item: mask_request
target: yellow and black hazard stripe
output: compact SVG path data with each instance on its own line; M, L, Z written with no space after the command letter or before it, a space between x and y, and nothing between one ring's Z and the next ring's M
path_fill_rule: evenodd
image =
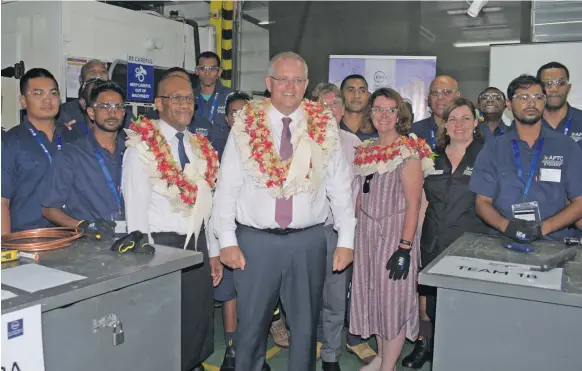
M233 31L234 9L234 1L222 1L222 16L221 49L221 65L223 69L222 80L222 84L228 87L232 87L233 63Z

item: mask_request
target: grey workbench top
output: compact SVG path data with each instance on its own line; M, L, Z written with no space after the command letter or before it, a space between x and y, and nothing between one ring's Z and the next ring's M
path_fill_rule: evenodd
M73 242L69 247L52 251L40 252L37 264L67 272L87 277L87 278L48 289L30 293L2 284L2 289L10 291L18 295L14 298L3 300L1 305L3 314L41 303L43 312L67 305L173 272L202 263L202 253L158 245L154 245L157 251L152 255L148 255L129 253L123 255L110 251L112 241L99 242L85 238ZM35 264L32 260L21 258L19 262L2 263L2 271L23 264Z
M553 241L538 241L531 244L535 252L529 253L520 253L502 247L503 243L511 241L502 237L466 233L452 244L436 259L419 273L419 283L423 285L481 293L565 305L570 305L582 308L582 252L579 247L575 260L567 262L564 267L561 290L555 290L472 279L468 278L429 273L430 269L446 256L454 256L467 257L515 264L538 265L543 261L565 248L564 243Z

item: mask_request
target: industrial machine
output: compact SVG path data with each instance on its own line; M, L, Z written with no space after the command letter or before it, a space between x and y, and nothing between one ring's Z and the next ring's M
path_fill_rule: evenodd
M23 62L26 70L36 67L42 67L52 72L59 83L62 101L76 98L78 94L78 75L84 60L97 59L107 62L111 78L126 88L127 56L139 56L152 61L154 66L154 86L165 68L180 66L193 73L196 63L196 55L202 51L215 49L215 30L210 27L198 27L194 21L176 18L169 18L152 11L136 11L96 1L58 1L43 2L14 1L2 3L2 69ZM19 81L14 77L2 77L2 127L8 129L19 123ZM130 102L135 115L151 108L153 102Z

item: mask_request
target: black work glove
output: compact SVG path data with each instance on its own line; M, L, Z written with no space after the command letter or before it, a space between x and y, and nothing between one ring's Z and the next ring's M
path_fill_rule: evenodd
M389 272L389 278L395 280L405 279L407 278L410 266L410 253L411 249L399 248L393 253L388 262L386 268Z
M504 235L516 241L521 242L534 242L542 237L541 229L541 225L536 222L532 221L528 221L514 218L510 220L508 225L504 233Z
M147 234L142 234L142 237L134 249L132 249L132 252L140 254L154 254L155 252L155 248L151 245L149 243L149 239Z
M123 254L127 253L150 254L155 254L155 248L148 243L148 235L143 233L139 231L134 231L115 241L112 246L110 250Z
M87 234L95 238L100 239L110 239L114 237L115 233L115 229L116 223L113 221L109 221L102 219L98 219L94 222L89 222L84 220L78 223L76 228L81 230L83 234Z

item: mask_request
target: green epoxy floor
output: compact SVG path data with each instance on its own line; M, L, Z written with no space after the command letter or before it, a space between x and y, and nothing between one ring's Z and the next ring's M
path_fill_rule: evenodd
M222 308L216 308L214 317L215 323L215 352L207 361L205 365L208 371L218 371L223 360L225 346L223 336L222 313ZM269 336L268 345L268 353L275 354L267 360L272 370L273 371L287 371L287 362L288 354L287 350L277 348L272 342ZM346 352L344 343L344 353L341 358L340 363L342 371L356 371L363 366L354 355ZM401 358L405 356L411 352L413 348L413 344L407 342L404 347ZM430 371L431 368L430 363L426 363L420 371ZM411 371L411 369L401 367L400 363L397 367L397 371ZM318 361L317 371L321 370L320 361ZM344 342L345 344L345 335Z

